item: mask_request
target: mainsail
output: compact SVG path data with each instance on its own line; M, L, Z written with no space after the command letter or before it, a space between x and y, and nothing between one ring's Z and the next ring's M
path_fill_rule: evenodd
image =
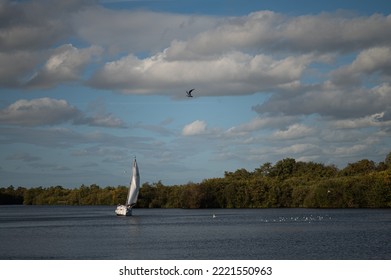
M132 207L136 204L139 192L140 186L140 177L138 168L136 160L136 158L134 158L132 169L132 175L128 194L127 198L126 203L125 205L118 205L115 211L115 213L119 216L131 216L132 214Z
M139 192L140 186L140 178L139 171L137 163L136 158L134 158L132 169L132 176L130 184L129 192L127 198L126 205L129 206L133 206L136 204Z

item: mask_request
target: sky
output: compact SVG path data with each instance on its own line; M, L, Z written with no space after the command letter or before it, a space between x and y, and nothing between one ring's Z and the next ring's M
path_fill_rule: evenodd
M224 176L224 172L245 168L250 172L267 162L275 163L285 158L335 165L340 168L362 159L382 162L391 149L391 1L343 1L275 0L271 1L229 0L82 1L14 1L0 0L0 187L16 186L35 187L61 186L71 188L93 184L104 186L128 185L132 159L137 157L142 183L162 181L166 185L183 184ZM186 97L186 91L193 88L193 98Z

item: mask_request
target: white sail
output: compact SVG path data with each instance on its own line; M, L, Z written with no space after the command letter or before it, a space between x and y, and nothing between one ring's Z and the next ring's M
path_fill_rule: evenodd
M132 171L132 177L131 179L129 191L126 204L126 205L134 206L132 205L136 204L139 192L140 186L140 177L137 163L136 158L135 158L133 162Z
M128 194L127 198L126 203L125 205L118 205L115 211L115 213L119 216L131 216L132 214L132 207L136 204L139 192L140 186L140 177L137 162L135 157L134 159L132 169L132 175Z

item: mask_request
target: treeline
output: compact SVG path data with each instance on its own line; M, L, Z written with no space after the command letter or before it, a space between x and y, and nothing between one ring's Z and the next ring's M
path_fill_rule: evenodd
M225 172L224 177L218 178L206 179L199 183L190 182L184 185L165 186L161 181L154 183L144 183L141 188L137 207L142 208L253 208L286 207L331 208L391 208L391 152L384 161L377 164L370 160L364 159L357 162L348 164L345 168L339 169L333 165L325 165L320 163L296 161L290 157L279 161L274 165L266 163L250 172L245 169L239 169L234 172ZM0 204L51 205L114 205L125 202L128 188L124 186L102 188L96 185L87 186L83 185L79 188L73 189L66 189L60 186L45 188L40 187L34 188L15 187L0 188Z
M36 205L112 205L117 204L120 202L124 203L126 200L128 188L124 186L102 188L95 184L89 186L81 185L80 188L68 189L61 186L54 186L46 188L41 187L31 188L20 187L16 188L10 186L7 188L0 188L0 204L13 204Z

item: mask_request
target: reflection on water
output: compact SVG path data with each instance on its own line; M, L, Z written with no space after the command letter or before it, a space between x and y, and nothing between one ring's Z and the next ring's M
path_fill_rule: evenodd
M119 217L115 216L113 207L103 206L0 206L0 259L391 259L391 211L372 209L197 209L193 210L181 209L134 209L132 217Z

